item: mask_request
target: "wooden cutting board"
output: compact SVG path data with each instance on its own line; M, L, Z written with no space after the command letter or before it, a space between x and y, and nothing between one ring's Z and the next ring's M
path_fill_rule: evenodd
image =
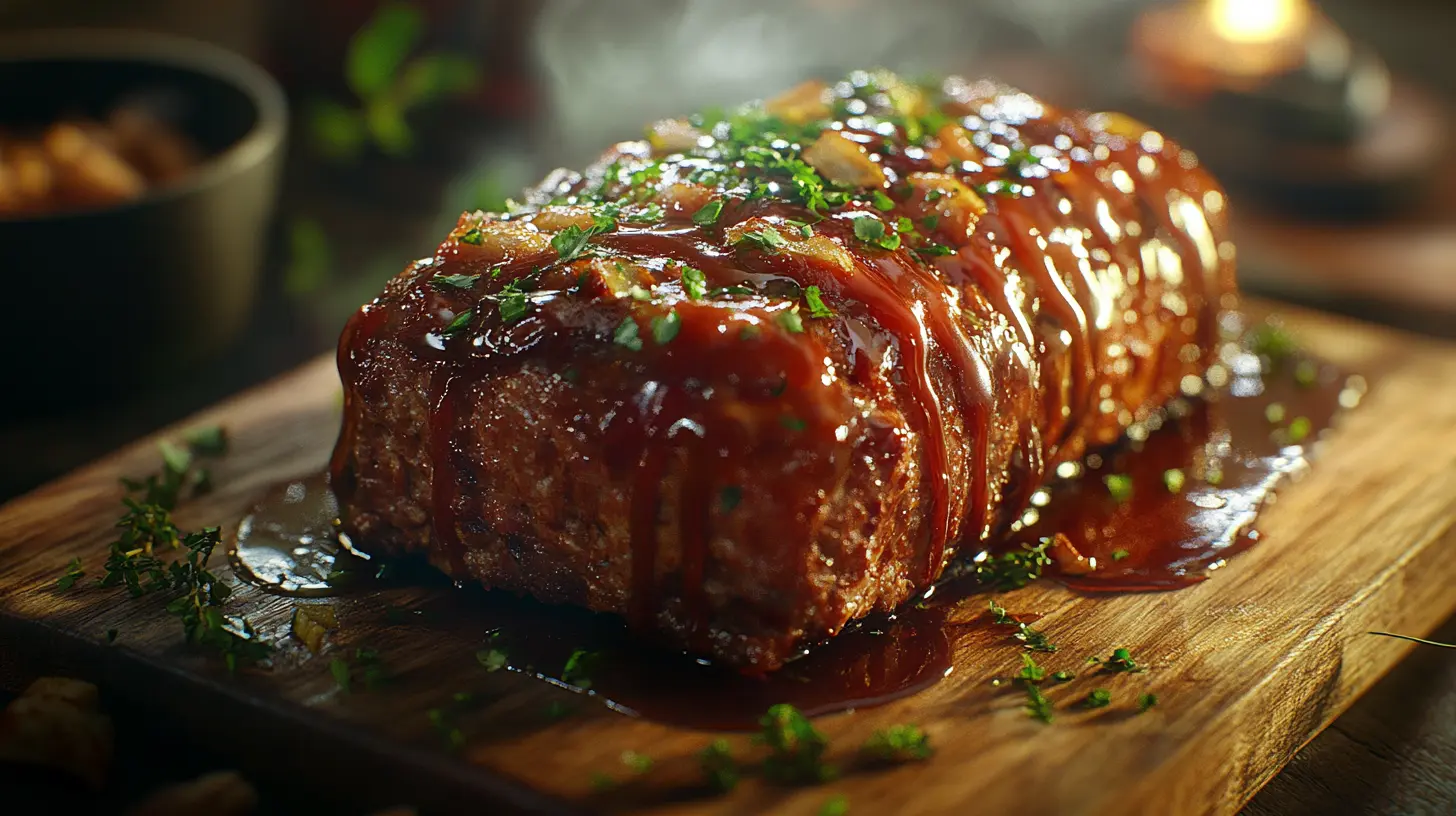
M1425 635L1456 610L1456 355L1452 347L1327 316L1283 310L1304 347L1370 379L1370 393L1324 438L1313 471L1283 490L1259 520L1263 541L1198 586L1166 593L1084 596L1045 581L1000 597L1009 610L1041 614L1039 623L1063 648L1042 665L1083 673L1072 682L1046 689L1059 714L1051 725L1028 719L1015 683L992 684L1020 670L1019 650L975 632L954 639L954 671L927 691L883 706L818 719L846 773L825 786L779 789L749 777L728 797L701 789L696 754L718 735L623 716L588 698L512 672L486 673L475 661L487 627L432 614L450 588L394 586L321 601L278 597L241 585L229 607L279 644L272 669L227 673L218 662L182 647L179 627L155 598L136 600L86 581L66 593L54 588L68 561L80 556L96 576L119 509L120 478L155 471L158 439L147 439L0 508L0 635L7 649L99 682L114 702L158 712L159 723L223 745L252 777L297 786L361 807L404 802L430 812L642 810L657 813L814 812L841 793L854 813L1231 813L1412 647L1405 642L1366 635L1368 629ZM221 422L232 436L231 452L214 468L215 491L178 509L183 528L235 522L269 485L321 471L338 430L338 384L332 360L322 359L159 434L173 439L187 427ZM920 723L937 751L930 760L886 769L860 768L851 756L872 730L896 723ZM391 679L381 689L339 692L328 663L361 647L379 650ZM332 603L340 624L317 657L286 635L296 605ZM1149 670L1138 675L1088 677L1081 660L1126 645ZM1114 706L1087 712L1072 704L1097 685L1113 691ZM639 776L620 759L628 749L654 757L654 768ZM1139 715L1132 700L1150 690L1161 702ZM747 735L729 735L736 754L753 756ZM441 738L457 728L464 745L452 752ZM608 791L593 781L602 774L619 782Z

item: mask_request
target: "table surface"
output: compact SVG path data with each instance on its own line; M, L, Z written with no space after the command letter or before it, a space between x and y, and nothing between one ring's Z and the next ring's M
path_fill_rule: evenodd
M205 366L137 393L75 406L61 415L0 420L0 500L16 495L128 441L296 365L331 346L345 316L403 262L431 247L459 196L446 184L459 167L425 166L390 185L431 190L422 199L381 210L377 200L340 186L294 151L262 304L235 348ZM1249 816L1343 813L1376 815L1456 813L1456 651L1420 648L1307 747L1246 806ZM1283 217L1249 218L1241 228L1257 239L1243 257L1245 283L1290 298L1450 338L1456 331L1456 160L1441 169L1445 179L1418 209L1359 229L1298 223ZM1456 4L1427 0L1393 0L1384 4L1345 0L1325 6L1345 27L1387 54L1396 72L1418 78L1449 101L1456 101L1456 61L1449 58L1449 37L1456 33ZM117 712L119 782L102 803L83 799L105 812L157 785L229 764L225 749L179 744L135 712ZM1318 239L1322 231L1345 241L1397 249L1374 271L1345 262L1331 277L1348 285L1315 295L1309 287L1323 265L1337 262ZM289 252L289 236L306 218L335 239L326 269L300 269L299 258ZM56 780L0 769L0 790L14 791L14 799L57 806ZM0 695L12 692L26 677L56 669L43 663L18 664L0 648ZM1434 301L1416 320L1407 303L1381 297L1381 291L1403 292L1416 285L1452 294L1448 302ZM317 812L328 807L294 791L264 791L267 812ZM480 122L481 153L523 151L520 134L505 136ZM1435 635L1444 642L1456 641L1456 619ZM1424 235L1402 259L1400 236ZM163 764L144 760L156 756L174 757Z

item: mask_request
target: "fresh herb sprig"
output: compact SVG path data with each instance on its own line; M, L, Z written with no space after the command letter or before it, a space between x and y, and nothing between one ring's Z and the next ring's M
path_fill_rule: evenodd
M760 720L760 732L755 736L754 742L768 746L770 753L763 763L764 776L772 781L787 784L809 784L820 783L835 778L838 770L825 762L823 756L828 746L827 740L804 715L791 705L780 704L771 707Z

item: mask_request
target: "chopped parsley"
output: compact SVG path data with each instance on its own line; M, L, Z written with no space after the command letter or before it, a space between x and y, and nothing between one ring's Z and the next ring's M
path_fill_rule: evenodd
M431 278L429 282L431 286L441 290L449 289L468 290L476 284L481 276L477 274L469 275L452 274L448 275L437 275Z
M510 323L520 320L529 312L531 304L522 288L524 278L510 281L498 294L498 311L503 322Z
M476 661L488 672L495 672L507 667L509 660L507 653L500 649L494 647L478 650L475 654Z
M78 557L73 559L69 562L63 575L57 580L56 585L57 589L63 591L71 589L85 574L81 559Z
M864 242L886 250L893 250L898 249L901 243L901 236L895 232L888 231L885 223L878 218L871 216L862 216L853 220L853 228L856 238Z
M1166 488L1170 493L1177 494L1181 492L1185 484L1186 477L1183 471L1177 468L1165 470L1163 474L1163 482Z
M871 192L873 206L878 210L885 212L893 210L896 206L894 201L884 191L878 189Z
M1293 419L1290 423L1287 429L1287 435L1290 442L1297 444L1307 438L1312 429L1312 424L1309 418L1304 416L1300 416Z
M1046 553L1053 543L1053 539L1048 536L1032 547L1023 546L995 557L987 557L972 564L971 571L979 582L1003 591L1023 587L1040 577L1044 567L1051 564L1053 559Z
M1020 655L1024 666L1015 678L1027 683L1039 683L1045 678L1046 674L1045 669L1037 664L1030 654L1023 652Z
M825 801L818 811L818 816L846 816L849 811L849 805L847 797L843 794L837 794Z
M347 694L351 692L352 673L351 668L346 660L342 658L334 658L329 665L330 672L337 686L343 693Z
M1019 621L1008 614L1006 609L993 598L989 602L989 608L994 624L1016 627L1017 631L1014 636L1024 644L1028 650L1051 653L1057 651L1058 647L1050 642L1046 634L1025 623Z
M699 762L707 784L715 791L722 793L730 792L738 783L740 776L738 765L732 756L730 745L726 739L719 738L698 753Z
M791 333L802 333L804 330L802 319L797 306L792 309L780 312L775 315L775 318L781 327Z
M568 658L561 672L560 680L564 683L586 690L592 688L591 672L595 670L601 656L599 652L576 649Z
M880 761L896 763L927 759L933 752L926 734L917 725L893 725L886 729L875 731L862 747L861 753Z
M703 272L693 267L683 267L682 278L683 289L688 298L695 300L703 299L707 293L706 279Z
M810 784L828 781L836 776L837 770L823 761L823 756L828 746L827 740L804 715L791 705L780 704L771 707L759 721L761 729L754 739L756 743L767 746L770 752L763 764L764 775L771 781L789 784Z
M1114 474L1104 477L1103 481L1113 499L1120 504L1125 503L1133 496L1133 481L1131 476L1127 474Z
M1114 562L1123 560L1129 557L1130 554L1128 550L1124 549L1117 549L1112 552L1111 557Z
M1282 423L1286 416L1286 411L1285 407L1282 403L1274 402L1265 407L1265 417L1267 422L1272 425L1276 425Z
M929 243L914 250L917 254L928 257L941 257L955 254L955 250L949 246L933 243Z
M1095 657L1088 658L1088 662L1092 664L1101 664L1103 671L1114 673L1139 673L1145 671L1145 667L1141 666L1132 658L1128 649L1120 647L1114 650L1109 658L1104 661Z
M834 316L834 311L827 306L823 301L819 287L814 285L810 285L804 289L803 293L812 318L825 318Z
M575 225L568 226L553 237L550 243L562 261L571 261L581 256L586 249L592 237L615 228L615 220L604 215L593 215L593 225L585 229Z
M664 345L670 342L678 335L681 325L681 320L676 311L670 311L665 315L654 316L651 321L651 329L654 341L659 345Z
M460 235L458 239L459 243L475 246L481 246L483 243L483 235L478 227L473 227Z
M716 224L720 217L724 206L723 199L714 199L706 204L692 215L692 221L696 224L703 227L708 227Z
M1265 322L1248 333L1247 338L1247 346L1254 353L1276 363L1288 359L1298 351L1298 345L1283 326L1272 322Z
M639 335L639 328L634 319L629 314L614 331L613 342L633 351L641 351L643 343Z
M1111 693L1107 689L1101 688L1091 690L1080 703L1081 707L1088 709L1094 709L1103 708L1109 706L1111 702Z
M1052 703L1042 692L1038 685L1028 682L1024 686L1027 699L1023 707L1028 716L1044 723L1051 723L1054 718Z
M474 316L473 310L466 310L456 315L453 320L442 329L442 334L447 337L455 335L467 328Z
M654 761L650 756L630 750L626 750L621 755L621 762L639 775L648 772L653 767Z
M1057 671L1051 675L1051 679L1056 682L1067 682L1075 678L1075 674L1064 670L1062 671Z
M759 250L768 254L774 254L784 247L788 245L788 241L774 228L766 226L744 231L733 243L737 244L748 243Z
M1153 693L1144 693L1138 697L1137 704L1139 713L1144 713L1157 705L1158 701L1157 695Z
M742 497L742 487L735 485L730 485L725 487L720 491L719 498L720 509L724 514L733 511L741 503Z

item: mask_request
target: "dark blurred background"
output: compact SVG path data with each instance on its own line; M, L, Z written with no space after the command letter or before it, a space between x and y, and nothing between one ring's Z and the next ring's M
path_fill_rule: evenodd
M259 295L239 334L200 362L114 377L104 388L71 381L61 402L11 396L0 417L0 500L18 494L150 431L332 349L345 318L411 259L428 254L464 209L493 208L551 168L581 164L610 142L636 137L653 118L774 93L807 77L880 64L910 74L942 72L997 76L1063 105L1124 109L1192 145L1231 187L1246 290L1456 339L1456 145L1450 125L1456 106L1456 3L1451 0L1167 0L1052 0L908 2L877 0L641 0L607 3L590 0L427 0L384 4L362 0L6 0L0 3L0 36L58 27L95 27L169 33L217 44L262 66L286 92L290 116L280 194L268 217ZM1310 748L1250 808L1253 813L1374 813L1455 812L1456 672L1425 657L1405 665ZM1384 711L1416 696L1425 697L1429 716L1392 733ZM1428 718L1446 718L1432 735Z

